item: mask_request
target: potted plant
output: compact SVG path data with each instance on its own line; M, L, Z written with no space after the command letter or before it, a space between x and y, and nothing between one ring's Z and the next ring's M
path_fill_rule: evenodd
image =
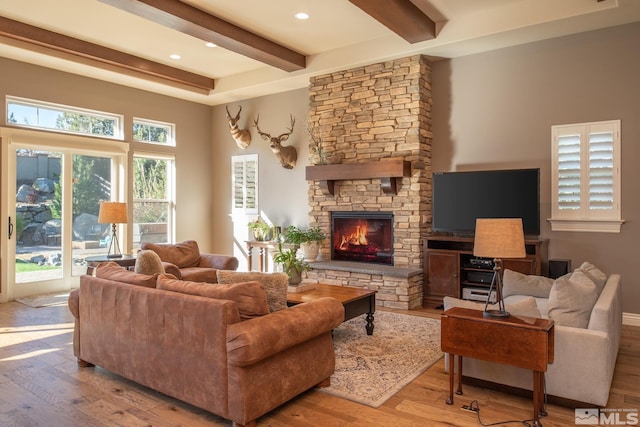
M285 231L285 242L290 243L297 247L301 248L303 252L305 260L309 262L315 261L319 253L320 243L326 236L318 227L310 228L306 230L301 229L294 226L289 226Z
M282 266L283 270L287 275L289 279L289 286L296 286L302 281L302 272L310 269L309 264L302 259L297 257L297 251L296 247L291 247L287 249L283 249L282 242L278 241L278 251L275 253L273 258L274 262Z
M265 241L269 240L271 232L272 227L267 223L259 216L256 220L252 221L248 224L249 228L253 233L255 241Z

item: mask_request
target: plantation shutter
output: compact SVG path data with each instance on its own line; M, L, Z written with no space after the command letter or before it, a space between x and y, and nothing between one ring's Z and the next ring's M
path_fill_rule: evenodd
M557 193L558 205L558 209L562 210L569 209L580 209L581 191L581 175L580 170L581 166L580 149L581 134L573 134L569 135L563 135L558 137L558 166L557 170L558 178Z
M232 202L234 211L242 211L246 213L257 213L258 206L257 197L258 160L257 155L250 155L232 156L232 188L233 200Z
M553 230L576 231L594 231L619 232L620 225L624 222L621 218L620 199L620 120L571 125L552 126L552 216L550 220ZM584 222L580 226L572 222Z

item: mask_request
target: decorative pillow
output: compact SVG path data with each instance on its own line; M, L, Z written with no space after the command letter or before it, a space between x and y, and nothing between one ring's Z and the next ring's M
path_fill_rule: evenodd
M130 284L152 288L156 288L156 281L158 274L149 275L147 274L141 274L130 271L113 262L100 263L96 269L96 277Z
M605 273L604 273L591 263L587 262L583 262L579 269L585 273L593 282L595 284L599 294L601 293L606 283L607 277Z
M591 280L585 273L578 269L569 277L565 276L556 279L550 293L549 298L548 314L549 318L554 320L558 325L582 328L587 328L592 309L598 297L598 291L595 284Z
M269 313L269 308L267 302L266 295L262 286L258 281L225 285L211 284L203 282L194 282L179 280L167 275L159 275L157 278L157 288L160 289L205 297L210 298L231 300L236 302L241 321L261 316Z
M520 316L525 316L537 318L541 317L541 314L538 308L534 297L531 296L514 303L505 304L505 310L513 315ZM467 308L479 310L484 310L485 306L485 303L459 299L446 296L443 300L444 309L447 310L450 308L457 307ZM486 308L491 309L498 309L498 304L491 304Z
M193 240L188 240L174 244L166 244L144 243L143 248L156 252L160 257L162 261L174 264L179 268L198 266L200 259L200 252L197 242Z
M505 298L511 295L525 295L542 298L548 298L554 281L553 279L545 277L533 275L527 275L507 269L505 269L503 273L503 282L502 291Z
M505 304L505 310L512 315L519 316L525 316L529 317L538 318L542 317L540 311L537 306L535 298L531 296L523 299L516 302Z
M219 284L227 284L251 281L257 281L261 283L266 293L270 311L273 312L286 308L288 281L288 276L284 273L239 272L228 270L217 270L217 279Z
M158 254L150 250L141 250L137 255L134 270L136 273L147 274L164 274L165 272L162 262Z

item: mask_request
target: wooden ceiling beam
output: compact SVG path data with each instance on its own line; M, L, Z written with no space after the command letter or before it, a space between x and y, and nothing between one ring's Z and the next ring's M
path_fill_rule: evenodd
M38 46L105 64L116 69L124 69L162 80L179 84L186 88L193 88L199 92L206 91L206 94L214 88L214 79L168 66L109 48L64 35L0 16L0 36Z
M424 41L434 39L436 35L435 22L420 9L409 0L348 0L353 4L403 38L411 44Z
M223 48L264 63L289 72L304 69L306 65L306 57L299 53L197 8L180 1L170 0L98 0L104 3L205 41L214 43Z

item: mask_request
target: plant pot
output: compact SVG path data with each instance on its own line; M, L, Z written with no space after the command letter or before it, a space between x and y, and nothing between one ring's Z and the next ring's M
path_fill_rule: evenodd
M289 286L295 286L299 285L302 280L302 273L295 269L291 269L288 273L289 278L288 281Z
M319 254L320 242L316 241L309 241L311 242L306 242L299 244L304 256L304 259L308 262L314 262L317 258Z

